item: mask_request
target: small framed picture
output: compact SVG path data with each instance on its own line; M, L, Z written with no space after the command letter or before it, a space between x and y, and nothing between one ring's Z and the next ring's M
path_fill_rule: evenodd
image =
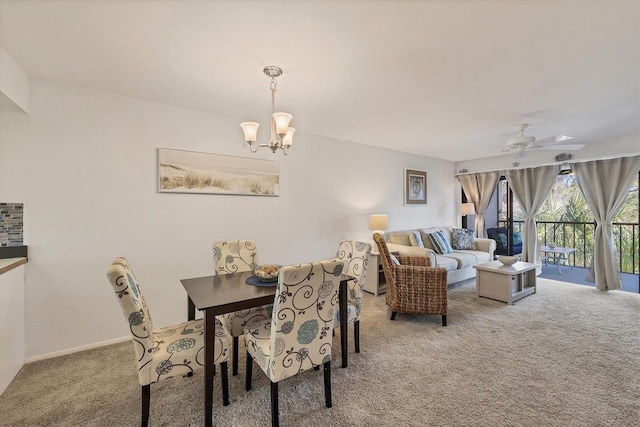
M404 185L405 205L426 204L427 202L427 172L413 169L405 169Z

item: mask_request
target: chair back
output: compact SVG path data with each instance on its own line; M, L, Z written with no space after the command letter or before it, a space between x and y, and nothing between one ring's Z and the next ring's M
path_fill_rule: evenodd
M226 241L214 243L214 258L216 269L216 274L227 274L239 272L251 271L255 270L258 266L257 250L255 242L251 240L239 240L235 241Z
M379 255L383 269L386 281L388 286L395 283L395 272L393 267L393 263L385 241L383 236L378 233L374 233L373 238L378 248Z
M150 369L152 357L153 339L153 323L145 300L135 275L126 258L120 257L115 259L107 273L108 278L114 290L133 339L137 359L139 380L142 385L152 383Z
M371 252L372 246L368 243L352 240L344 240L340 242L336 257L345 263L345 274L350 275L356 279L348 282L348 302L356 307L356 319L359 320L362 302L362 292L369 262L369 257Z
M337 303L340 278L344 268L344 262L336 260L328 260L298 265L281 267L279 275L279 284L274 301L274 309L271 324L270 346L271 351L268 376L274 383L331 360L332 336L334 313Z

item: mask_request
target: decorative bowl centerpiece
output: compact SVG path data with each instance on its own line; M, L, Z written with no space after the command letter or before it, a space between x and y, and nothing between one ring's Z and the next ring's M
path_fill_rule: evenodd
M279 273L280 266L276 265L263 265L256 269L254 271L255 276L262 281L269 282L277 281Z
M552 249L553 249L557 246L556 245L554 242L551 242L547 243L547 246Z
M520 256L518 255L513 256L499 255L498 257L498 261L500 261L503 265L507 265L508 266L512 265L520 260Z

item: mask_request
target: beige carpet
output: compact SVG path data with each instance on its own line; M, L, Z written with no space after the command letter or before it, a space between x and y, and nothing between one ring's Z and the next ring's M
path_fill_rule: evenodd
M333 408L324 407L322 372L310 371L280 383L281 426L638 426L640 418L640 295L620 291L600 292L592 288L540 279L537 293L511 305L476 297L474 281L450 288L448 326L442 328L439 316L399 316L392 322L382 296L365 295L360 354L355 354L351 345L348 369L340 369L339 332L334 339ZM124 343L26 365L0 399L0 426L136 426L140 419L140 390L135 372L132 344ZM203 424L202 370L192 378L173 379L151 386L151 426L199 426ZM269 426L270 422L268 381L259 368L254 366L254 389L244 392L244 358L238 377L230 377L231 406L221 406L219 375L215 379L214 424L220 426Z

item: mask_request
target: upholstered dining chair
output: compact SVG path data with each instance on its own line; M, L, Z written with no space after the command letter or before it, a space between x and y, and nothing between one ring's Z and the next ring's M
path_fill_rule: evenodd
M273 426L279 426L278 395L278 383L287 378L323 364L324 377L325 403L327 407L332 407L330 369L333 324L341 275L345 264L338 260L328 260L281 268L274 302L273 315L270 321L251 320L245 328L245 346L247 351L246 374L246 391L251 389L253 359L259 365L271 382L271 413Z
M347 324L354 323L354 341L356 354L360 352L359 332L360 328L360 317L362 306L362 295L364 283L366 276L372 246L368 243L352 240L342 240L339 245L336 257L345 263L345 269L344 273L355 278L355 279L348 282L347 320ZM334 322L334 329L340 327L339 309L336 309L336 314Z
M188 376L195 370L204 366L204 328L203 319L183 323L154 330L151 316L138 281L127 260L123 256L115 259L106 275L114 290L131 333L135 350L138 368L138 377L142 390L142 411L141 426L148 426L150 401L150 385L163 380L178 376ZM216 339L214 363L220 365L223 397L223 405L229 405L227 363L230 354L228 337L222 325L216 322L215 335Z
M403 313L414 314L441 315L443 327L447 325L447 269L430 266L430 261L428 257L406 257L402 256L394 257L398 262L392 259L384 239L380 234L374 233L373 237L378 248L387 286L385 297L386 303L392 310L391 320L395 320L397 312Z
M255 242L251 240L239 240L235 241L229 241L217 242L213 244L216 274L226 274L249 271L255 270L258 266L257 248ZM248 321L254 318L262 320L269 320L271 317L271 305L259 307L228 313L218 316L218 318L227 332L232 338L232 373L234 376L238 374L238 357L239 337L244 335L244 328Z

